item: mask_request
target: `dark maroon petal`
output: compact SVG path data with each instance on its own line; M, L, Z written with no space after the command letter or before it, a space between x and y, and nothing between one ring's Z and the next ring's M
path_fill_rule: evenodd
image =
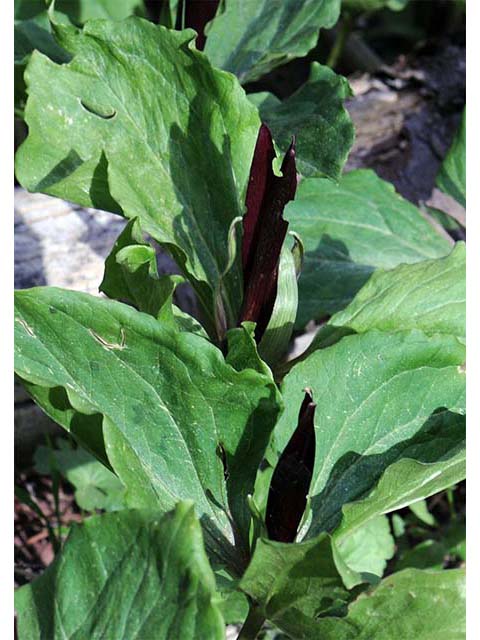
M310 389L306 389L304 399L299 412L298 425L289 442L280 457L272 477L268 498L266 516L266 525L268 533L270 539L285 542L294 542L306 505L307 497L313 472L315 456L315 439L314 420L315 406Z
M276 156L270 130L265 124L262 124L258 135L251 167L246 198L246 205L247 211L243 219L242 259L244 271L252 260L252 254L253 240L265 196L273 180L274 176L272 168L272 162Z
M219 2L219 0L182 0L186 2L185 9L185 27L193 28L197 31L198 35L196 39L196 48L199 50L203 50L205 46L206 38L204 31L205 26L209 21L213 19L216 13ZM180 12L182 11L182 7L180 5Z
M257 323L256 336L258 342L265 331L272 312L277 290L278 270L281 249L287 233L288 223L282 217L285 204L294 198L297 183L295 161L294 140L290 146L282 162L282 177L273 174L272 161L276 157L270 132L266 125L261 125L252 163L246 201L247 209L243 224L244 232L242 247L242 255L244 286L244 299L239 321L251 320Z

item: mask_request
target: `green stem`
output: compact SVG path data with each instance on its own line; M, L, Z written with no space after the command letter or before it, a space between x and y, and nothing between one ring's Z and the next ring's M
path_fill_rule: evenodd
M348 37L353 27L353 18L349 15L345 15L339 27L335 41L329 55L326 63L330 68L334 69L337 65L342 54Z
M447 501L449 506L450 515L452 519L452 520L456 520L457 515L455 510L454 497L454 488L451 487L446 490Z
M251 604L249 613L236 640L255 640L265 621L265 618L257 605Z

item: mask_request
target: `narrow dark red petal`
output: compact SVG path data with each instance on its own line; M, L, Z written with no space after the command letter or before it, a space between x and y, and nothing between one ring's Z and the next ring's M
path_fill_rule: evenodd
M293 137L292 141L283 159L281 167L282 176L281 181L281 194L280 198L286 203L294 199L296 191L297 185L296 157L295 154L295 137Z
M185 27L189 27L194 29L197 31L198 35L196 39L196 49L203 51L206 41L206 37L204 31L206 24L213 19L216 13L219 2L219 0L183 0L185 3ZM180 5L180 11L183 9Z
M262 124L259 130L250 171L249 180L246 197L246 206L247 210L243 220L242 262L244 270L247 269L249 263L252 259L252 250L254 237L266 193L274 178L272 163L276 156L270 130L265 124Z
M244 236L243 252L244 276L244 298L240 321L249 320L257 323L256 336L257 342L261 339L271 315L277 292L278 268L281 249L287 233L288 223L282 218L285 205L294 198L297 183L296 176L294 140L291 145L282 163L282 177L276 177L270 165L275 153L267 154L264 148L257 158L264 160L268 157L269 169L254 180L257 186L255 193L257 197L254 200L252 186L252 198L251 215L244 228L248 232ZM254 171L255 157L251 175L256 176ZM263 189L263 195L260 206L259 201ZM264 127L268 131L270 143L271 137L268 128Z
M267 503L266 520L267 531L270 539L285 542L293 542L306 506L307 496L312 478L315 456L315 439L314 420L315 406L310 389L306 389L304 399L301 406L298 418L298 425L289 442L280 457L272 477Z

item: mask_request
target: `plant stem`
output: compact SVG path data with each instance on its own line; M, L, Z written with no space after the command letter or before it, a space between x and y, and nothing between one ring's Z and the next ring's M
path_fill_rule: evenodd
M454 488L450 487L446 491L447 500L449 508L450 514L452 520L456 520L457 516L455 509L454 498Z
M255 640L265 621L264 617L257 605L251 604L249 612L247 617L238 636L237 640Z
M326 64L333 69L336 67L343 52L346 41L352 29L353 23L353 18L349 15L345 15L339 26L336 38L328 57Z

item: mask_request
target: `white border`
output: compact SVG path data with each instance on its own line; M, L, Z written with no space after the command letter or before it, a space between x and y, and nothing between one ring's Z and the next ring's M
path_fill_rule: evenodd
M469 507L467 521L468 572L467 577L467 639L474 640L479 637L480 621L480 502L475 491L480 485L480 407L476 400L480 393L480 250L479 246L480 228L480 164L477 150L480 145L480 83L476 61L480 60L480 8L478 0L467 0L467 101L470 107L467 116L468 143L467 148L468 233L470 245L467 254L467 337L468 351L467 406L468 410L467 503ZM13 449L14 420L13 409L13 299L12 295L14 258L13 251L13 150L14 146L13 119L13 0L4 0L0 5L0 41L2 49L2 95L0 101L2 128L0 151L1 208L2 230L0 241L0 352L2 366L1 395L2 418L1 425L2 430L0 500L3 510L0 551L3 578L0 582L0 602L3 609L0 621L1 637L13 638L13 593L11 575L13 560L11 533L12 488L14 472Z
M480 512L478 507L479 501L476 492L480 485L480 408L477 401L480 393L480 293L479 289L480 263L479 239L480 235L480 200L480 167L478 161L478 146L480 142L480 123L477 115L480 104L480 89L478 75L475 71L476 65L474 61L480 59L480 42L479 38L480 20L480 8L478 0L469 0L467 5L467 196L468 241L467 252L467 420L467 598L467 639L474 640L479 637L480 619L480 581L478 577L480 569Z
M14 143L13 120L14 85L13 42L13 0L7 0L1 3L0 34L2 69L2 92L0 100L1 118L0 170L1 218L0 249L0 316L1 400L1 428L0 501L3 513L1 530L0 551L1 565L3 578L0 582L0 604L2 608L2 615L0 619L0 636L7 638L13 638L14 615L12 573L13 565L12 524L14 464L13 454L14 448L13 358L13 297L12 293L14 260L13 249L14 222L13 217L13 157Z

